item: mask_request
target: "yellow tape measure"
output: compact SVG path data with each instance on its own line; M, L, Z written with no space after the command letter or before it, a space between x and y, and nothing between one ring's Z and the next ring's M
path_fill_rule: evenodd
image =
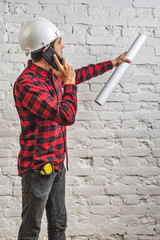
M40 172L41 175L51 175L54 170L54 166L50 163L48 163L44 165Z

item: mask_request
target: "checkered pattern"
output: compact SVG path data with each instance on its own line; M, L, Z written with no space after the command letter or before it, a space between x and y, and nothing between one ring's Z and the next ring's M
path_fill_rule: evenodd
M37 169L47 162L52 162L55 166L56 169L61 170L60 164L64 161L65 152L67 157L67 163L68 161L68 157L66 143L66 126L74 124L77 107L77 84L99 75L113 68L112 62L110 61L94 65L94 64L76 70L76 85L67 84L63 86L61 79L59 78L50 71L45 70L35 65L29 59L27 68L22 73L15 82L13 92L16 106L19 116L21 124L20 145L21 148L18 157L18 173L21 174L26 171L32 169Z

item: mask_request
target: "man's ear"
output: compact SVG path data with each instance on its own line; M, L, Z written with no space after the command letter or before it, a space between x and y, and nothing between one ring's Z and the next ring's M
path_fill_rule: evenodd
M47 47L44 47L42 51L44 53L46 51Z

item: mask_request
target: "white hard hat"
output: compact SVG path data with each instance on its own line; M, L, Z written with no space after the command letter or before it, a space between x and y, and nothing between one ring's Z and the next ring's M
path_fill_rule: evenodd
M60 36L60 32L56 26L51 22L48 20L44 18L34 18L24 23L19 32L19 41L22 51L28 54L32 52L36 52L40 50L44 47L48 45Z

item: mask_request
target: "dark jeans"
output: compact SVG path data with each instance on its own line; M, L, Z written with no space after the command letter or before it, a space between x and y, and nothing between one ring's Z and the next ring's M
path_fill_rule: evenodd
M65 203L65 176L66 170L64 166L62 172L56 171L53 175L47 176L40 175L38 172L32 171L28 171L22 174L22 222L19 231L18 240L38 240L40 229L41 222L45 207L46 208L46 212L48 224L48 240L66 240L65 233L67 222L67 217Z

